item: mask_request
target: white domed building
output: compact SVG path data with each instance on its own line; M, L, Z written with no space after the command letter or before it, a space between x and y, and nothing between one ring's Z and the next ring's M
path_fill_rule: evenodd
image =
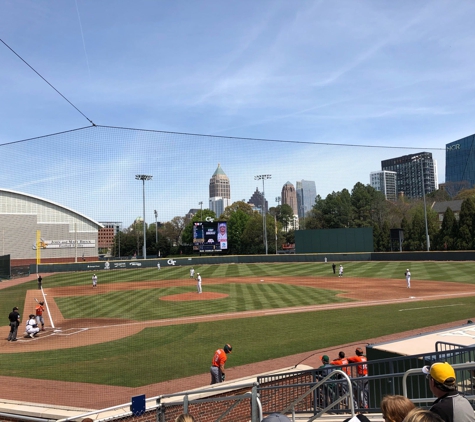
M11 265L16 266L34 264L39 258L42 263L74 262L79 260L98 260L98 230L103 227L101 224L83 215L61 205L38 197L10 190L0 189L0 255L10 255Z

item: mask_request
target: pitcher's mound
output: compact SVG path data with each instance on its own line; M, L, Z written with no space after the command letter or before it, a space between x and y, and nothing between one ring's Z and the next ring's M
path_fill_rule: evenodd
M211 292L204 292L200 294L196 292L189 292L191 293L186 293L161 297L160 300L173 301L190 301L209 300L213 300L228 297L228 294L217 293Z

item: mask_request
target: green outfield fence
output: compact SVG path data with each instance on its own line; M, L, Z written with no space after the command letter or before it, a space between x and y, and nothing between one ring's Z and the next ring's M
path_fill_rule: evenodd
M374 253L304 254L272 255L216 256L204 256L138 260L111 259L107 261L86 262L76 263L38 264L38 271L43 273L82 271L115 270L119 269L148 268L156 267L158 262L163 267L221 264L284 263L310 262L321 263L327 262L372 261L406 262L423 261L475 261L475 251L456 251L452 252L412 252ZM30 273L36 273L36 264L32 264L29 269Z

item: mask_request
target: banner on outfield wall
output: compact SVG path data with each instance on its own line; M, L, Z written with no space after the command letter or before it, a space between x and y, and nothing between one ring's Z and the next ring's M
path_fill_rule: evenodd
M317 263L346 262L351 261L355 262L382 261L410 262L425 261L475 261L475 251L425 252L415 252L373 253L345 253L305 254L271 255L219 256L185 257L139 260L117 260L77 263L40 264L38 270L43 273L56 272L113 270L120 269L147 268L158 268L163 269L168 267L229 264L290 263ZM31 264L29 268L30 273L36 273L36 264Z

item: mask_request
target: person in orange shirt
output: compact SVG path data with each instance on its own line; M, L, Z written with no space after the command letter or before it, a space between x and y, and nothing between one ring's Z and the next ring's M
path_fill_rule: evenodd
M225 364L227 360L227 354L231 353L233 347L229 344L226 344L223 349L217 349L213 357L211 366L210 370L211 376L211 384L222 383L225 379Z
M345 354L342 350L341 352L340 350L338 359L334 359L334 360L330 362L330 364L338 366L342 366L347 365L349 364L349 360L345 358ZM351 368L347 367L343 367L340 369L348 375L351 376Z
M37 305L35 309L37 325L39 326L41 323L41 331L45 331L44 326L45 325L44 322L43 313L45 310L43 301L40 301L38 305Z
M344 372L349 376L351 376L351 369L350 367L344 365L349 365L349 361L345 358L345 354L342 350L341 352L340 350L338 358L330 362L331 365L339 366L339 368L336 368ZM341 395L346 394L348 391L347 380L343 380L339 383L338 387L338 389ZM344 378L340 375L339 374L338 379L342 379ZM346 399L344 403L346 404Z
M366 365L367 359L364 355L363 351L359 346L355 351L356 355L348 358L349 363L360 363L356 367L357 373L357 377L367 377L368 373L367 364ZM369 385L367 380L361 380L356 382L357 391L355 393L355 397L359 397L358 403L360 407L364 408L368 408Z

